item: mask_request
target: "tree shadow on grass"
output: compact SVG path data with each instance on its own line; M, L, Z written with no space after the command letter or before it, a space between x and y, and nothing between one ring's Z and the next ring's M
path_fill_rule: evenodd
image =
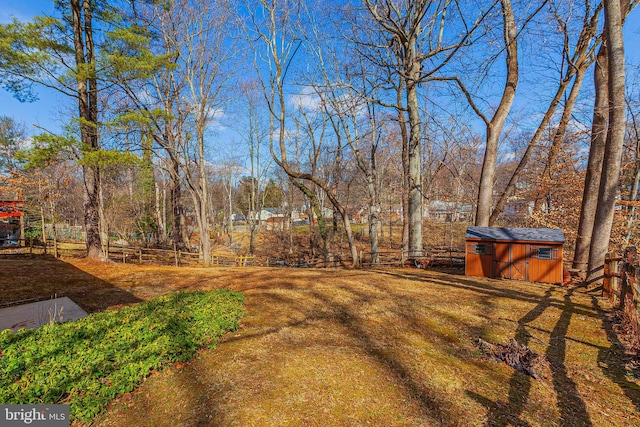
M247 294L248 329L223 339L239 361L223 359L228 373L224 380L193 378L196 370L182 377L181 389L193 394L192 399L197 405L188 409L198 412L191 425L213 425L231 423L237 409L237 396L251 400L252 405L268 405L250 385L242 384L242 376L233 373L235 368L253 366L254 360L260 362L257 374L264 375L269 387L283 387L280 383L270 381L287 360L287 351L300 352L304 346L312 347L313 354L349 348L349 352L361 354L381 378L388 378L391 386L399 388L412 404L403 414L418 415L412 419L422 421L428 425L462 425L465 416L481 420L483 415L470 413L457 402L450 402L433 381L427 364L421 364L421 359L401 353L417 350L415 354L424 354L419 345L439 347L439 351L467 363L474 363L469 342L448 342L448 329L432 331L431 316L437 316L436 321L456 319L429 307L429 297L421 303L412 300L416 286L438 286L436 293L457 290L468 291L474 300L490 309L503 298L525 302L531 309L518 320L515 337L522 344L530 343L532 324L550 309L557 309L560 315L552 330L547 356L553 368L552 379L563 424L590 425L590 420L582 400L565 366L567 332L573 315L596 316L591 307L571 301L572 294L554 298L554 291L563 288L531 284L537 288L528 292L528 288L509 289L506 281L479 282L462 277L428 276L422 272L376 271L380 276L356 273L342 278L329 272L322 272L302 284L303 274L291 281L277 277L263 281L260 276L244 271L238 286ZM469 390L466 395L488 409L486 425L499 426L536 424L523 419L531 395L532 379L515 370L509 380L508 401L495 400ZM470 322L461 333L453 332L454 338L482 335L482 326ZM412 281L399 287L387 285L385 276ZM313 392L335 398L334 390L320 384ZM339 333L348 338L340 341ZM208 388L208 395L199 392ZM319 362L311 357L310 364ZM306 336L305 328L313 332ZM359 284L352 287L356 277ZM266 371L260 364L270 366Z
M337 311L335 315L339 322L350 334L353 338L360 342L362 348L370 359L374 360L378 365L384 367L397 383L401 385L417 404L426 418L438 420L441 425L453 425L454 423L447 412L442 406L443 402L439 400L435 394L416 381L408 368L403 362L381 347L372 339L371 332L363 323L357 308L371 303L373 298L364 293L355 293L343 285L342 289L350 292L356 296L354 303L348 304L338 302L326 294L317 292L313 294L318 300L322 301L328 306L334 307ZM411 330L417 333L423 333L423 327L414 319L410 319L404 311L405 317L411 321L407 324ZM388 297L389 290L385 289L384 297Z
M550 364L553 386L557 396L557 405L562 420L567 425L591 426L592 424L584 402L577 389L576 383L569 377L565 363L567 334L572 316L576 314L594 316L594 313L576 305L572 300L573 290L567 290L562 302L552 298L553 291L560 288L554 285L548 288L542 298L537 295L505 288L496 287L460 278L453 280L437 280L442 285L465 289L487 295L521 300L527 302L537 301L536 305L527 313L517 321L515 337L519 344L528 345L532 336L527 330L530 324L540 317L550 308L560 309L560 315L550 335L550 341L546 351L546 357ZM525 420L521 420L521 416L527 404L532 385L530 376L514 370L509 383L508 402L495 402L472 391L467 391L467 395L487 408L488 413L487 426L505 426L510 425L525 426L530 424ZM417 276L413 272L410 276Z
M560 315L550 335L550 339L545 355L550 365L553 386L557 397L557 405L563 425L591 426L592 424L584 402L577 389L577 385L569 376L565 363L567 334L571 319L576 310L571 299L574 290L568 290L564 296L564 301ZM472 391L467 391L468 395L486 407L488 412L487 426L530 425L520 418L526 406L532 385L532 378L518 371L514 371L509 382L509 397L508 403L495 402ZM528 345L529 339L532 335L527 332L527 326L542 315L553 303L552 293L554 286L546 291L544 296L536 306L518 321L515 338L520 344Z
M531 377L516 370L514 370L509 382L508 402L493 401L472 391L467 391L467 395L486 407L488 412L486 426L505 426L509 425L520 426L527 426L530 424L520 418L527 404L531 388ZM537 305L516 322L518 324L515 335L515 338L520 344L527 345L529 341L530 336L526 330L526 325L532 322L538 318L548 309L551 304L551 297L553 288L549 288Z
M628 398L635 407L636 411L640 411L640 387L634 382L627 380L627 375L631 374L627 369L625 365L630 360L630 356L625 352L624 348L605 313L593 291L591 291L591 298L593 307L599 315L608 340L612 344L607 348L601 348L598 353L598 364L604 374L615 383L619 386L624 395Z
M574 312L574 304L571 298L575 290L569 289L565 294L563 298L564 302L564 307L555 326L550 335L550 342L546 352L547 359L551 365L552 371L552 382L557 395L557 405L561 415L561 419L568 424L572 424L573 420L578 421L576 425L591 426L592 424L585 405L577 389L576 383L569 377L567 368L565 364L566 354L567 335L572 315Z
M90 313L104 310L111 307L134 304L142 301L130 293L90 274L68 263L49 255L39 255L31 256L17 255L15 256L5 256L0 262L0 304L5 306L23 302L29 302L65 296L69 297L86 311Z

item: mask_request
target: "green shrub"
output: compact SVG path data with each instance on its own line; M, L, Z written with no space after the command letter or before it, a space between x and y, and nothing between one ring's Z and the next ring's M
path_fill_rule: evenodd
M172 362L182 362L192 359L199 347L213 348L222 334L238 327L238 318L242 315L243 295L229 290L181 292L147 301L134 306L92 314L77 321L43 326L37 329L23 330L14 333L10 330L0 331L0 404L42 404L69 403L72 418L88 422L107 404L118 396L130 391L152 370L159 369Z

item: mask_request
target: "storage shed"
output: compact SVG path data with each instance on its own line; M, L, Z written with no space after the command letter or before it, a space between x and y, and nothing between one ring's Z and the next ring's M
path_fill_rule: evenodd
M465 238L466 242L466 276L479 276L550 283L562 283L563 277L562 246L566 239L560 229L538 228L515 228L477 227L468 227Z

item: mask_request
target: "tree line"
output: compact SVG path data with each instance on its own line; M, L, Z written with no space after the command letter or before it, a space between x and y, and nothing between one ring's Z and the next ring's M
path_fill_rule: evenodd
M301 0L262 0L255 2L176 0L56 0L54 14L0 25L0 83L22 101L33 103L44 86L69 98L60 130L38 129L32 136L10 117L3 117L0 168L5 185L30 186L33 199L67 222L82 217L89 257L102 257L102 241L113 230L123 235L136 231L159 244L187 248L191 226L205 263L210 257L212 237L240 214L251 230L251 252L260 219L254 214L266 207L288 210L304 206L322 250L326 251L338 222L348 244L354 267L359 256L351 223L356 216L365 218L373 263L378 255L383 222L396 217L402 229L402 248L410 259L424 255L423 221L434 201L469 207L476 226L511 224L561 227L575 242L574 267L590 271L589 281L597 279L610 243L632 240L638 181L637 95L626 75L636 76L638 67L626 65L622 29L637 0L571 1L376 0L312 2Z

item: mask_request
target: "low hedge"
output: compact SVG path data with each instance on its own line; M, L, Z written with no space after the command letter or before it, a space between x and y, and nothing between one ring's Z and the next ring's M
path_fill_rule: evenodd
M130 391L149 373L171 363L189 361L201 347L213 348L222 334L238 327L238 321L243 311L243 294L228 290L175 293L121 309L92 314L78 321L48 325L37 329L21 330L15 333L8 329L0 332L0 404L46 404L61 403L70 404L71 418L89 422L106 405L118 396Z

